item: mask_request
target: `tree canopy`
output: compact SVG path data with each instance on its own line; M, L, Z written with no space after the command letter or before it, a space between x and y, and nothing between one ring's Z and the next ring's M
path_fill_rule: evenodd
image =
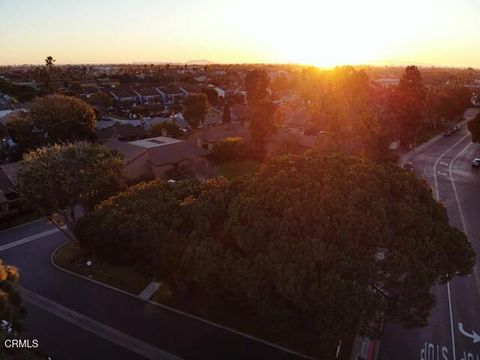
M267 88L270 81L268 75L264 69L256 69L250 71L247 75L245 81L245 85L247 92L247 98L248 102L254 104L261 101L265 100L267 96Z
M220 163L230 161L234 161L243 160L254 155L250 145L241 137L228 137L214 144L212 151L215 162Z
M207 114L209 110L209 105L207 97L204 93L200 93L196 94L191 94L186 97L183 102L183 106L182 110L185 120L194 128L198 127L198 125L204 121Z
M80 221L77 233L80 241L86 241L94 251L109 261L120 263L144 262L160 270L170 281L171 288L179 292L194 288L209 293L231 298L255 311L262 320L293 334L298 331L320 337L330 344L339 335L370 319L375 311L384 311L387 317L406 326L423 326L436 299L430 292L431 286L472 271L475 255L464 234L449 225L445 208L435 201L427 185L396 166L339 154L326 154L314 151L302 156L292 155L272 160L262 167L256 175L231 182L218 178L203 184L154 182L140 185L104 202Z
M406 140L414 138L421 127L424 115L427 94L420 71L417 67L413 66L407 66L398 86L392 93L390 99L390 110L394 117L395 125L395 129L402 140Z
M46 97L37 98L32 102L28 112L20 113L9 125L12 136L22 152L35 149L41 146L83 140L94 140L95 136L94 132L95 128L96 116L92 107L81 100L73 97L69 97L61 95L51 95Z
M99 256L109 262L122 265L137 263L143 264L147 263L164 269L170 267L169 271L174 273L172 262L181 261L181 257L186 245L186 237L192 229L192 225L188 207L191 197L199 194L199 186L196 182L184 181L173 185L159 179L148 183L141 183L130 188L126 191L108 199L99 204L92 213L86 215L80 219L75 229L75 234L81 243L87 250L95 252Z
M162 122L152 125L150 129L149 130L149 135L153 137L162 136L165 130L168 136L170 136L174 138L178 138L184 135L184 134L176 123L172 121L164 121L166 122Z
M230 101L227 101L224 106L223 114L222 119L223 123L231 123L231 116Z
M276 109L275 104L266 100L255 105L252 117L250 123L250 134L256 150L259 154L263 155L265 151L267 138L275 131L274 116Z
M18 176L18 184L20 195L40 213L59 226L67 225L71 229L76 222L77 216L75 206L82 206L85 210L89 210L97 203L115 194L124 188L126 180L126 175L121 155L100 145L78 142L66 145L55 145L48 147L42 147L25 155Z

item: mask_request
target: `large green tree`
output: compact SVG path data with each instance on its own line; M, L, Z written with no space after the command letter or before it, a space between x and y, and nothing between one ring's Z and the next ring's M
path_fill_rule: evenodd
M226 123L231 123L231 116L230 101L227 101L224 106L223 114L222 119L223 123L228 124Z
M249 103L254 104L265 100L267 96L267 88L270 81L268 75L264 69L255 69L247 73L245 80L245 85L247 92L247 99Z
M77 98L60 95L51 95L45 97L37 98L32 102L29 111L21 113L12 121L9 124L10 131L21 152L35 149L40 146L58 143L63 143L80 140L94 140L95 136L94 132L95 128L96 116L92 107L83 101Z
M87 97L87 102L93 106L96 106L105 110L113 106L114 105L114 101L112 97L106 93L104 92L100 92L93 94L88 98Z
M95 252L101 258L109 262L122 265L131 264L154 264L159 272L163 274L175 272L186 245L187 236L192 230L192 224L189 212L189 205L192 196L199 194L199 185L195 182L185 181L172 184L159 180L138 184L119 194L104 201L98 205L92 213L86 215L80 219L75 229L75 235L85 249Z
M246 159L252 156L252 151L251 147L243 138L239 137L228 137L214 144L212 151L213 158L215 162L220 163L232 161L237 161Z
M94 205L125 188L126 175L121 155L100 145L78 142L65 145L55 145L48 147L42 147L25 155L18 174L18 186L20 195L40 213L45 216L60 228L65 225L71 230L76 222L79 215L78 210L79 205L85 211L91 210Z
M392 92L390 100L390 111L392 112L394 123L394 130L398 132L401 140L406 141L416 141L416 137L423 124L423 119L425 115L425 107L427 95L426 89L424 85L420 71L416 66L412 65L406 67L405 71L400 80L398 87Z
M186 97L183 102L182 112L185 119L193 128L197 128L199 124L203 122L209 110L209 105L207 97L204 93L200 93L196 94L191 94Z
M266 150L266 143L268 138L275 130L274 116L275 114L276 108L274 103L267 101L263 101L255 105L251 118L250 123L250 132L252 140L256 151L259 156L263 156Z
M475 256L464 234L449 226L446 210L433 199L430 189L410 174L392 165L384 164L377 165L367 160L337 155L325 155L313 152L303 156L292 156L273 161L265 166L227 206L228 218L223 226L215 228L202 226L225 218L223 214L212 214L212 220L203 222L192 242L194 254L189 260L195 281L210 291L220 288L253 306L262 317L293 333L306 331L321 337L327 345L359 324L365 325L376 311L384 311L388 319L399 322L406 326L421 326L426 324L429 312L436 300L430 292L432 285L444 282L459 274L466 275L472 271ZM211 199L207 207L215 207Z
M392 165L340 154L327 154L314 151L301 156L287 156L272 160L263 166L256 175L231 182L218 178L202 184L178 182L174 185L159 181L139 185L102 203L78 223L76 235L102 258L118 264L146 263L167 278L172 290L186 300L200 293L213 297L232 300L236 304L257 314L259 322L269 325L272 330L298 338L323 339L317 347L325 358L331 357L339 338L359 326L363 329L376 312L384 312L387 318L407 326L424 326L436 299L430 292L431 286L471 272L475 261L475 255L464 234L449 225L445 208L435 201L427 184L416 179L412 174Z

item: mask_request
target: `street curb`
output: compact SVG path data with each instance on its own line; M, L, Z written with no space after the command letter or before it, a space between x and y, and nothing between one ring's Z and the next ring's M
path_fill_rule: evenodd
M141 298L137 295L98 281L66 269L56 264L53 259L57 251L67 243L72 240L67 240L67 241L59 245L52 253L50 257L50 261L53 267L68 274L82 279L111 290L127 295L136 299L181 315L193 319L200 321L214 327L222 329L227 331L247 338L285 352L309 360L316 360L313 358L308 356L283 347L267 341L242 332L210 321L196 316L151 300Z

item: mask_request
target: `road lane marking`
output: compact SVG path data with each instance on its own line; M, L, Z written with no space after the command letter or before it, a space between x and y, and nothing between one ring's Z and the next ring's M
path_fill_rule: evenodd
M2 251L21 245L47 236L62 231L58 228L55 228L39 233L11 242L4 245L0 246L0 251Z
M445 151L435 160L433 168L434 185L435 195L436 200L440 202L440 198L438 186L437 171L437 167L441 158L442 158L450 151L463 141L471 135L468 133L457 142L450 147ZM456 350L454 334L453 317L452 304L451 297L450 280L447 283L447 290L449 306L449 310L451 333L452 350L453 356L453 360L456 360Z
M423 346L420 350L420 360L448 360L448 354L449 352L447 347L442 345L426 342L425 342Z
M438 163L441 165L448 166L450 165L446 162L442 161Z
M480 335L479 335L473 330L472 329L472 333L470 333L464 330L463 323L459 322L458 325L459 331L465 336L472 339L474 344L478 342L480 342Z
M453 360L456 360L456 351L454 335L453 318L452 304L451 297L450 282L451 281L447 282L447 288L449 307L450 322L451 328L452 350L453 356Z
M466 138L471 135L468 133L457 142L450 147L437 158L435 162L433 167L434 187L436 198L438 202L440 200L438 188L437 169L437 167L441 158L445 156L448 152L466 139Z
M444 176L448 176L448 173L440 172L442 171L437 171L437 174Z
M457 208L459 213L463 230L469 242L471 243L470 237L466 221L464 216L462 207L459 198L453 174L452 167L455 162L468 148L472 144L471 142L465 146L452 160L448 168L450 176L450 179L454 193L454 196L457 204ZM473 269L475 280L476 287L479 294L480 294L480 281L478 271L476 263Z
M109 341L130 351L152 360L181 360L181 358L166 351L160 349L122 332L97 321L93 319L63 306L59 304L20 286L19 287L25 301L26 301L56 316L85 330Z

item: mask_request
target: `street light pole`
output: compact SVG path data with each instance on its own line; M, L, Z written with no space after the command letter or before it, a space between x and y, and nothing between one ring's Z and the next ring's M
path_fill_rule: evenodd
M342 341L340 338L338 345L337 344L336 357L334 358L338 359L340 353L342 342Z

